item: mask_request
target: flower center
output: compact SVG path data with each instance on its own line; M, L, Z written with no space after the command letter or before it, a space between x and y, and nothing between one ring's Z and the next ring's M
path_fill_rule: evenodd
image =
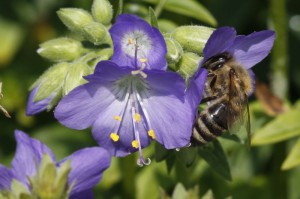
M149 140L141 140L141 134L146 133L149 139L155 139L155 133L152 127L149 117L148 112L145 108L143 103L143 99L140 94L146 92L149 88L145 78L141 75L129 75L120 80L116 83L118 88L117 89L116 97L118 100L126 102L123 110L120 115L115 115L111 117L117 122L116 128L112 133L111 131L110 137L112 142L119 142L122 138L123 135L119 133L121 128L124 127L122 122L124 117L130 117L131 119L133 135L134 139L129 143L133 150L139 150L139 158L137 162L138 166L148 165L152 162L149 158L145 159L142 153L143 143L147 143ZM143 138L146 136L142 136Z
M147 55L148 55L152 45L152 41L151 40L145 32L141 30L135 30L135 31L125 34L121 41L122 51L124 52L131 57L139 59L147 57Z

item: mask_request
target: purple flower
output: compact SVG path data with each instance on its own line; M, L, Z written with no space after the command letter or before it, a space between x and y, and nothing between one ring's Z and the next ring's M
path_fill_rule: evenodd
M30 116L33 115L34 115L43 111L46 110L48 105L56 94L53 94L47 98L44 99L36 102L34 102L34 99L39 87L40 86L36 86L30 93L27 104L26 111L26 115Z
M110 164L110 155L106 150L99 147L93 147L91 148L87 148L77 151L63 160L57 163L57 167L67 160L71 160L71 170L68 177L68 184L73 186L70 195L70 199L81 198L78 196L86 196L83 198L93 198L92 189L99 181L102 177L102 173ZM51 150L45 145L39 141L30 137L21 131L16 130L15 135L17 143L17 148L15 156L12 162L12 168L10 169L0 165L0 190L6 189L10 189L12 180L15 179L23 184L30 191L30 187L28 179L29 176L34 176L41 161L42 157L46 154L50 156L53 162L56 162L55 157Z
M87 76L88 83L84 85L77 87L62 99L55 110L55 116L61 123L70 128L77 129L84 129L91 126L93 135L99 145L109 150L113 156L125 156L138 150L140 154L138 165L148 164L150 160L145 160L142 154L142 148L146 147L154 139L169 149L186 146L189 142L191 134L193 121L192 114L194 112L188 101L185 101L185 83L182 77L176 73L164 71L166 62L164 58L166 51L166 47L161 35L157 30L142 20L130 15L120 15L116 24L112 26L111 32L115 48L115 53L111 61L100 61L96 67L94 74ZM135 54L130 54L131 50Z
M234 57L235 61L243 66L247 69L249 69L256 64L263 60L269 53L273 46L274 41L275 37L275 31L267 30L258 32L254 32L246 36L244 35L236 35L236 31L230 27L222 27L215 30L208 40L203 51L204 57L202 64L210 58L225 52L229 53Z
M189 83L190 85L186 94L193 97L193 104L199 104L201 100L202 96L202 92L198 92L203 90L203 81L205 70L202 66L208 59L226 52L231 54L236 62L241 65L248 69L250 75L252 79L254 85L254 74L251 69L251 67L263 60L269 53L273 45L275 37L275 32L273 31L267 30L253 33L247 36L243 35L236 35L236 31L230 27L222 27L215 30L210 37L207 42L203 51L204 57L200 64L199 69Z
M145 65L147 69L154 69L165 70L167 67L167 63L165 58L166 52L166 45L163 37L159 30L154 27L151 27L148 23L141 19L133 15L123 14L118 16L115 24L111 27L110 32L114 45L114 53L111 59L115 63L120 66L130 66L136 69L140 66Z

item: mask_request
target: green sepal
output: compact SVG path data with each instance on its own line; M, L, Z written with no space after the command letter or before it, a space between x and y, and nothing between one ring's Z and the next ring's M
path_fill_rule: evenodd
M151 26L155 27L155 28L159 29L159 28L156 15L155 16L155 11L151 8L153 7L149 7L149 17Z
M176 67L178 70L177 72L183 77L186 79L187 79L193 76L198 69L199 68L199 64L200 62L203 58L196 54L195 53L187 52L188 53L183 53L179 61L176 65Z
M181 46L175 39L168 37L166 37L165 40L167 48L167 53L166 58L169 64L176 64L180 59L183 53L183 50Z
M197 147L186 147L184 148L179 148L181 149L177 152L178 154L178 158L179 156L180 162L181 162L187 167L189 167L195 162L197 155L198 150Z
M58 11L57 12L58 16L63 23L72 31L79 33L81 33L83 27L88 24L94 21L92 15L88 12L85 10L77 8L62 8Z
M204 47L208 39L214 30L215 29L204 26L181 26L177 28L171 33L173 38L177 40L184 50L191 52L198 53L196 54L202 55Z
M63 96L67 95L68 93L76 87L87 82L83 77L84 76L89 75L92 71L90 67L85 63L80 62L78 61L79 62L74 62L69 68L64 80L63 87Z
M214 140L214 141L209 143L202 147L201 146L199 151L201 156L209 165L213 170L225 179L229 181L232 179L229 164L226 155L221 145L218 140Z
M105 25L109 25L111 22L113 15L113 10L112 6L108 0L93 0L92 8L91 10L94 20L101 23Z
M83 52L84 51L81 42L78 41L70 38L63 37L61 38L53 39L45 42L39 45L40 47L37 51L38 54L44 58L48 59L55 62L70 61L74 60L74 59L79 57Z
M32 88L39 85L39 87L36 93L34 100L36 102L44 99L49 97L54 94L62 87L65 77L70 66L70 63L65 62L61 62L51 67L46 71L44 73L31 87Z
M57 168L56 165L48 154L45 154L42 159L37 172L35 176L29 177L30 184L34 198L49 199L67 199L69 195L70 191L70 187L68 185L68 176L71 170L70 162L66 162L60 165L60 168Z

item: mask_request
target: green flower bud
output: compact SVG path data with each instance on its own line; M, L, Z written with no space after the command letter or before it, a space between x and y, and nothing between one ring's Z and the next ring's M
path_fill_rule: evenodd
M200 61L204 58L202 57L201 57L194 53L188 52L183 54L177 65L178 69L178 73L184 77L186 79L187 79L194 75L194 74L197 70L199 66Z
M94 0L93 3L91 11L93 16L96 21L101 23L105 25L109 25L112 19L113 15L113 11L112 6L108 0Z
M58 62L65 61L70 61L80 56L83 51L83 48L81 42L68 38L56 38L58 39L53 39L40 44L40 48L36 51L39 55L52 61Z
M166 58L169 64L176 64L179 60L180 59L182 54L183 54L183 50L181 46L175 39L171 38L165 38L165 40L167 48L167 53Z
M56 12L57 13L62 22L72 31L76 32L81 33L83 27L88 24L92 22L93 22L93 18L90 13L82 9L74 8L63 8Z
M214 30L215 29L203 26L183 26L176 28L172 33L172 37L178 41L180 43L184 50L191 52L197 53L197 54L201 55L204 47L208 39Z
M63 95L66 95L72 90L76 87L87 82L83 77L92 73L92 69L85 63L80 62L76 62L72 64L66 76L65 75L65 79L63 87Z
M98 45L103 43L105 39L109 34L106 28L101 24L96 22L92 22L84 26L83 29L82 33L84 37L95 45Z
M71 64L66 62L62 62L53 66L46 71L44 73L31 87L31 89L39 85L39 88L35 96L34 101L39 101L49 97L54 94L58 93L60 89L61 89L66 75L69 69Z

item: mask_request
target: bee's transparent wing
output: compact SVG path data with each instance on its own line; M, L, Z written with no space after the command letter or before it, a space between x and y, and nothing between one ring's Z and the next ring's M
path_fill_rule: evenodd
M229 133L238 133L242 131L246 131L247 135L248 144L250 147L250 136L251 132L250 125L250 116L248 102L248 96L239 88L237 88L235 84L231 81L229 91L229 102L230 106L226 107L228 108L227 113L227 121L228 129Z
M232 106L228 106L227 117L227 121L228 129L229 133L238 133L244 131L246 131L247 135L247 145L251 146L250 145L251 143L250 134L251 136L250 117L248 99L247 95L245 93L241 92L239 95L240 99L241 99L238 104L233 104ZM235 110L240 110L238 111L233 111Z

